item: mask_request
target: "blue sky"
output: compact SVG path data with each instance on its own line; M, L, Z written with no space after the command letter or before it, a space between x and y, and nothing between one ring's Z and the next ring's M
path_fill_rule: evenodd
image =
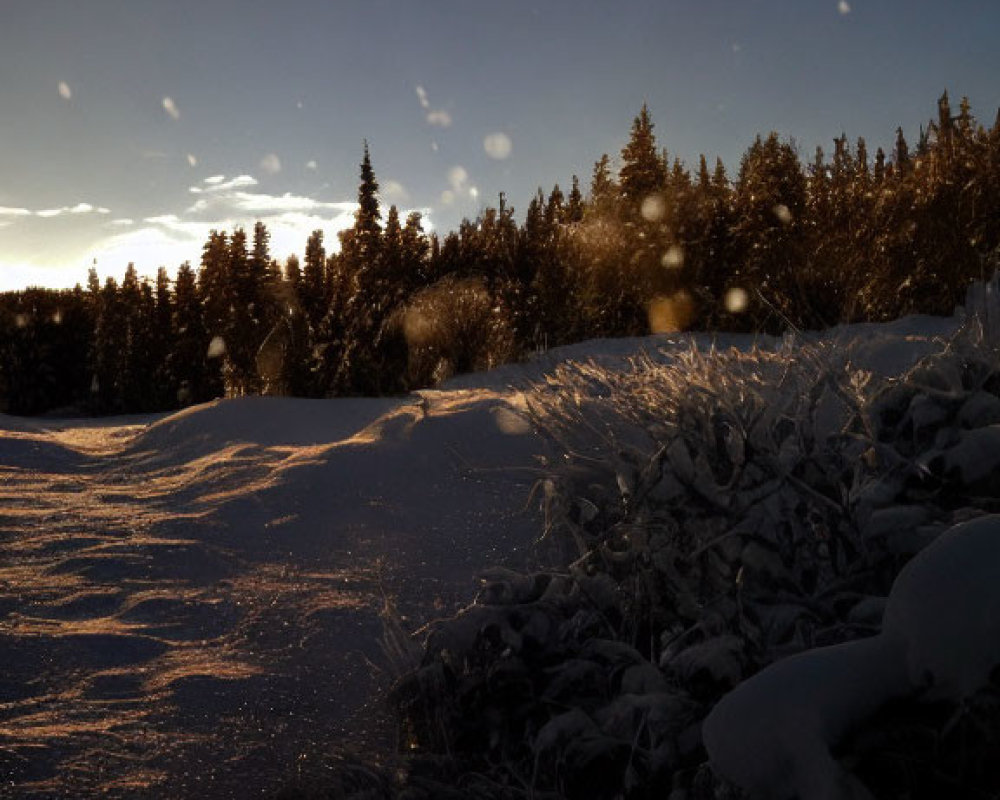
M617 157L641 103L648 102L660 144L691 165L702 152L735 168L754 135L774 130L797 141L804 157L842 133L866 136L870 150L891 144L897 124L914 140L918 126L933 115L938 94L968 95L980 120L991 125L1000 102L1000 4L994 1L852 0L558 0L483 2L479 0L340 1L188 0L2 0L0 27L0 290L33 285L66 286L82 280L95 257L100 275L121 275L130 260L145 274L198 259L207 230L264 220L272 231L276 257L302 251L308 231L322 227L333 246L337 229L350 224L363 141L367 137L385 202L425 212L428 228L447 231L504 193L521 213L537 187L567 186L575 172L587 187L593 163L604 151Z

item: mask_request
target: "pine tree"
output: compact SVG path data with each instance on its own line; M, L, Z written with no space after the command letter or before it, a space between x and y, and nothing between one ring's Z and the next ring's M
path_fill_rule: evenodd
M736 272L736 278L752 296L762 297L765 301L750 305L747 320L753 329L779 332L789 320L806 327L816 327L802 322L814 314L829 309L828 298L823 298L822 310L817 304L821 298L807 283L808 276L802 273L806 247L804 217L807 196L806 181L794 146L779 141L777 134L772 133L765 139L757 138L742 159L735 197L738 222L737 234L743 262Z
M205 324L203 311L196 284L195 274L189 263L185 262L178 270L175 287L173 327L175 331L173 355L173 370L177 388L177 401L182 405L205 402L221 393L221 386L213 384L213 376L210 372L208 360L210 337Z
M617 204L618 187L611 174L610 165L610 160L607 154L603 154L599 160L595 163L591 180L589 210L592 216L599 218L606 218L614 214Z
M356 233L359 253L363 261L371 261L377 256L381 235L381 215L378 196L379 186L371 162L368 144L365 140L363 158L360 170L360 182L358 190L358 209L356 213L354 229Z
M621 153L622 167L619 173L620 195L627 208L634 213L641 208L643 201L664 191L667 180L667 172L664 162L657 151L653 128L647 107L644 103L639 115L634 119L630 140Z
M154 365L153 378L153 404L156 410L166 410L176 406L178 388L174 375L175 364L171 351L175 337L173 326L174 309L168 273L164 267L160 267L157 272L155 287L154 309L154 318L150 344L151 349L150 357Z
M95 372L91 387L93 407L99 413L120 413L123 409L122 394L121 390L124 370L124 343L127 339L127 324L124 305L114 278L108 275L101 291L100 306L95 329L94 351L95 355Z
M318 229L312 232L306 244L304 269L299 287L299 300L310 326L316 331L326 311L328 303L325 272L326 266L326 252L323 242L324 234L322 230Z
M229 307L225 330L226 350L225 371L228 394L238 396L254 392L257 388L255 356L259 342L258 321L255 314L259 292L247 247L247 234L243 228L236 228L230 236L229 245Z
M574 224L582 221L584 213L584 200L581 192L579 179L576 175L572 175L572 186L567 201L565 212L565 222L568 224Z
M401 235L402 249L402 280L406 288L406 297L431 284L432 279L430 260L430 245L422 227L422 216L419 211L409 212Z
M910 172L912 168L912 163L910 158L909 149L901 127L897 128L893 160L894 170L898 178L905 178Z

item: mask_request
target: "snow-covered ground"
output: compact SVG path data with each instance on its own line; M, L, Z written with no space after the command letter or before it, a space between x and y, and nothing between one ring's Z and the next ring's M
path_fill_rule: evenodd
M543 556L533 546L543 524L532 493L548 443L522 416L523 390L565 360L595 360L607 368L628 369L630 358L644 352L659 359L690 343L689 336L585 342L485 374L458 377L441 389L399 399L304 400L257 398L220 401L166 416L96 420L23 420L0 415L0 792L18 796L243 797L274 791L338 740L360 748L392 748L394 731L377 703L389 677L380 644L379 611L389 597L412 625L449 611L472 598L477 570L496 564L519 566ZM886 325L839 328L822 335L848 347L853 364L883 375L899 374L927 353L939 351L958 323L951 319L910 318ZM751 337L698 337L697 347L751 347Z

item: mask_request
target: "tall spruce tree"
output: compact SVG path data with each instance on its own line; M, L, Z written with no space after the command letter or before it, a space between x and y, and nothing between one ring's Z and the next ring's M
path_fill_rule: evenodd
M629 142L621 152L622 165L619 175L619 191L626 208L631 212L638 212L647 199L664 191L667 180L667 173L664 161L658 152L647 105L643 104L640 114L634 119Z
M217 396L222 391L217 381L217 371L213 377L209 367L208 356L210 337L205 324L203 309L197 288L195 274L189 263L185 262L178 270L175 286L173 327L175 331L173 354L173 371L177 389L177 402L181 405L204 402Z

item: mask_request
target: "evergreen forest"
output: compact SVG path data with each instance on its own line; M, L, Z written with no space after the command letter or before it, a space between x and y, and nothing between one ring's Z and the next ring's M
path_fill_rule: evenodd
M583 339L695 330L777 333L789 329L818 329L842 322L881 321L912 313L951 314L968 284L996 268L1000 242L1000 114L990 129L976 121L966 98L954 110L946 92L912 146L898 128L893 147L870 153L864 139L835 138L831 150L806 154L775 133L757 137L745 152L735 175L703 156L690 166L659 146L647 108L643 106L617 159L601 155L584 187L578 177L532 197L520 215L501 193L497 204L445 235L425 232L420 214L383 208L367 143L364 148L354 225L332 247L318 230L307 239L303 255L279 263L271 254L265 225L210 233L198 265L180 264L174 279L163 266L151 280L129 265L122 281L100 281L95 269L73 290L29 289L0 295L0 411L12 414L71 413L106 414L165 411L219 397L263 393L310 397L397 394Z

